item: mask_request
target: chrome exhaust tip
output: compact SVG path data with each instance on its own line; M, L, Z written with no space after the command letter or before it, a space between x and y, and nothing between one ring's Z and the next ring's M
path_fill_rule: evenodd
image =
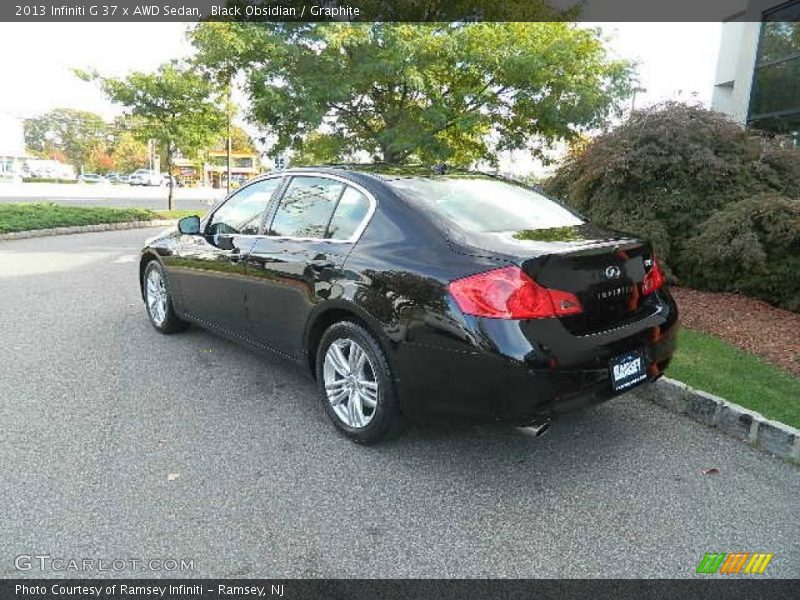
M550 419L545 421L535 422L525 427L533 433L534 437L540 437L546 433L550 429L551 423Z

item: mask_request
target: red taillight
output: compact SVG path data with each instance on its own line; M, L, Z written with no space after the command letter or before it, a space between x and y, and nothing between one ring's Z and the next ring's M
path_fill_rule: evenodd
M461 310L466 314L483 317L502 319L529 319L553 317L580 313L582 309L579 301L574 294L560 290L555 290L542 287L517 267L509 266L453 281L449 285L449 291Z
M664 274L661 270L655 255L652 256L652 265L649 270L645 275L642 281L641 287L643 296L649 295L663 286L665 282Z

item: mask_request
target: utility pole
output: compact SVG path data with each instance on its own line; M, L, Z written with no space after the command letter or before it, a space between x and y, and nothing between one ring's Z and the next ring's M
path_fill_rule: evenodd
M636 87L631 91L633 92L632 96L631 107L631 113L634 112L635 108L636 96L639 92L643 93L647 92L647 89L640 87Z
M232 110L232 77L230 73L228 73L228 95L226 111L227 115L227 141L226 145L227 163L227 182L226 193L229 195L231 191L231 179L232 175L231 168L231 159L232 145L231 132Z

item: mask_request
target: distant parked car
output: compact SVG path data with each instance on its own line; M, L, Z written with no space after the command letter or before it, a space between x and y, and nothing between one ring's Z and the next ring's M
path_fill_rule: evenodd
M74 168L70 165L65 164L55 160L37 159L26 159L22 168L22 174L24 178L43 179L57 180L76 181L77 179Z
M118 185L119 184L127 184L129 179L127 175L124 175L117 172L110 172L105 176L109 183Z
M181 182L174 176L170 176L166 174L162 174L163 181L162 185L166 187L170 186L170 179L172 180L172 184L174 188L181 187Z
M0 183L22 183L22 177L19 173L4 171L0 171Z
M84 183L97 184L108 183L108 180L104 177L98 174L85 173L87 174L81 174L78 178L78 183Z
M129 176L128 184L132 185L153 186L159 186L163 185L163 175L157 171L145 169L138 169Z

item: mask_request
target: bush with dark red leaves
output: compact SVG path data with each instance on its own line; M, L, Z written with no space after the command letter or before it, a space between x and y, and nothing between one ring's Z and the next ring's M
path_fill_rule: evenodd
M570 154L543 187L595 222L651 239L671 278L687 286L715 291L739 291L792 310L800 310L800 152L789 140L742 128L723 114L686 104L669 103L634 112L627 122L587 143L581 150Z

